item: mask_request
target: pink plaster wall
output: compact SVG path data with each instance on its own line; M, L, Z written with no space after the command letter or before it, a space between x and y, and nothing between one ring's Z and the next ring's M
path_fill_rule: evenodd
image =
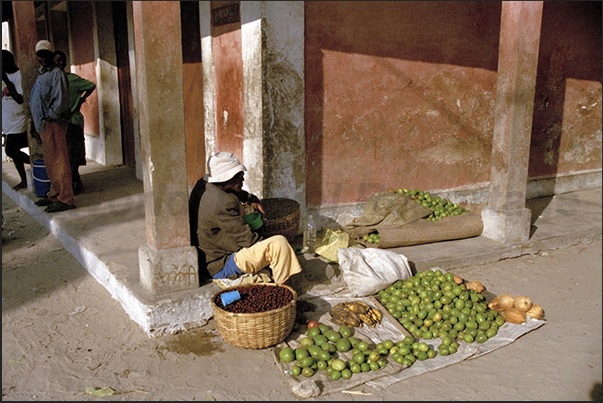
M534 117L530 152L529 177L551 176L555 174L601 168L602 164L601 134L602 118L602 15L601 2L551 2L545 1L544 5L535 99Z
M501 2L405 2L338 2L305 2L306 155L307 203L311 206L361 202L376 191L402 187L436 190L486 185L489 181L496 91ZM564 100L557 116L565 116L557 146L557 152L571 160L556 159L555 172L601 167L601 142L593 138L601 124L601 34L600 11L598 24L579 31L578 26L584 15L571 17L576 23L557 32L572 2L546 2L543 21L544 47L548 41L566 51L545 51L550 59L569 56L588 65L572 68L582 72L570 74L565 82ZM551 170L549 165L530 163L530 177L538 176ZM592 49L580 50L567 44L585 40L599 46L598 53ZM530 158L545 157L540 142L551 142L543 137ZM551 120L547 111L538 117L540 125ZM580 5L582 13L588 13L588 5ZM549 67L547 74L558 71L558 67ZM585 53L591 51L595 54L588 58ZM567 65L561 76L567 77Z
M390 187L407 187L427 190L459 187L488 181L493 127L501 4L497 2L306 2L306 103L307 201L310 206L365 201L367 196Z
M72 48L71 57L73 66L70 71L98 85L96 75L94 47L92 45L94 42L92 20L92 2L70 2L69 6ZM84 117L85 126L84 129L85 134L97 137L100 137L98 101L98 92L96 89L86 100L80 110Z
M244 124L243 105L243 74L241 26L240 22L213 27L213 23L211 30L215 72L216 102L216 151L228 151L233 153L242 161L243 155L243 128ZM230 1L211 1L211 10L237 2Z

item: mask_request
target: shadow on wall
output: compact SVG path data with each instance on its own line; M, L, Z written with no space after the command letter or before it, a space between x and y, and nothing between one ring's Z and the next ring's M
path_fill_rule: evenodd
M424 123L414 110L406 111L407 107L439 114L443 126L457 126L463 119L450 111L450 100L442 100L438 89L427 88L423 80L434 76L436 70L445 71L440 76L440 85L459 84L447 92L452 98L457 90L466 91L459 83L472 81L466 77L459 78L464 70L472 70L482 78L497 70L501 11L501 2L305 2L306 38L306 154L307 202L309 206L356 202L384 186L381 182L400 170L392 167L401 165L395 149L405 145L393 144L396 129L417 125L410 147L419 149L421 141L439 141L427 138L423 133L439 129L422 127ZM332 117L332 110L327 115L324 109L334 96L325 85L325 72L329 69L339 75L336 80L349 81L349 88L340 92L338 102L342 112ZM343 183L365 183L364 189L337 188L324 179L333 176L333 171L347 171L339 180ZM341 138L337 155L346 156L333 164L333 137ZM404 91L414 99L393 99L397 90ZM322 133L327 125L342 128L342 133ZM413 77L408 76L400 65L409 61ZM476 154L485 146L474 138ZM348 117L366 114L357 118L357 128ZM355 131L358 142L351 141L348 134ZM489 110L488 104L477 106L483 110ZM330 57L329 64L325 64L325 57ZM484 85L491 85L489 77ZM323 194L328 186L329 194ZM399 180L409 181L408 177Z

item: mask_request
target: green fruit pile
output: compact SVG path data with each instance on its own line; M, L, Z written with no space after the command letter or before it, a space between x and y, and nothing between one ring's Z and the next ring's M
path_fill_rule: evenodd
M342 326L336 331L326 324L321 324L317 327L309 328L304 336L300 341L301 347L294 349L285 346L279 353L279 357L282 362L293 363L290 375L297 376L311 377L320 370L324 370L328 378L333 381L340 379L350 379L354 374L377 371L388 365L388 355L396 363L410 367L418 360L422 361L428 359L437 357L438 353L426 343L418 341L413 336L407 336L397 342L389 340L379 343L372 347L368 342L357 338L353 336L353 328ZM457 342L451 340L445 344L446 348L442 349L443 341L439 349L439 355L453 354L459 347ZM349 360L342 355L348 352Z
M433 196L428 192L416 189L410 190L407 188L403 188L396 190L390 188L388 191L392 192L403 193L409 196L418 203L425 207L431 208L434 212L425 218L431 221L438 221L444 218L451 216L459 215L470 211L444 198L440 198L439 196Z
M496 335L499 328L506 322L499 312L488 307L483 295L472 289L468 289L464 283L457 284L452 273L443 273L440 269L420 272L406 280L399 280L377 293L377 299L388 311L413 337L427 340L435 338L442 338L442 345L446 341L445 347L451 347L447 339L463 341L467 343L477 342L482 343Z
M372 244L372 243L377 244L380 242L380 235L378 231L374 231L370 233L363 235L362 238L365 241Z

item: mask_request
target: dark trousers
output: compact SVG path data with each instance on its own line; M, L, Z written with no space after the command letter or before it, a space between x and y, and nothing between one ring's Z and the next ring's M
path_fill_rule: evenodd
M8 157L12 159L22 182L26 182L26 177L24 164L31 164L29 155L22 151L23 148L29 147L27 132L20 133L13 133L6 135L5 152Z

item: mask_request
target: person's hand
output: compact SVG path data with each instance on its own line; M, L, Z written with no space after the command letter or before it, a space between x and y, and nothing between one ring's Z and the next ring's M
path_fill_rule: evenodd
M255 208L256 210L261 212L264 217L266 214L261 203L259 202L250 202L251 206Z

